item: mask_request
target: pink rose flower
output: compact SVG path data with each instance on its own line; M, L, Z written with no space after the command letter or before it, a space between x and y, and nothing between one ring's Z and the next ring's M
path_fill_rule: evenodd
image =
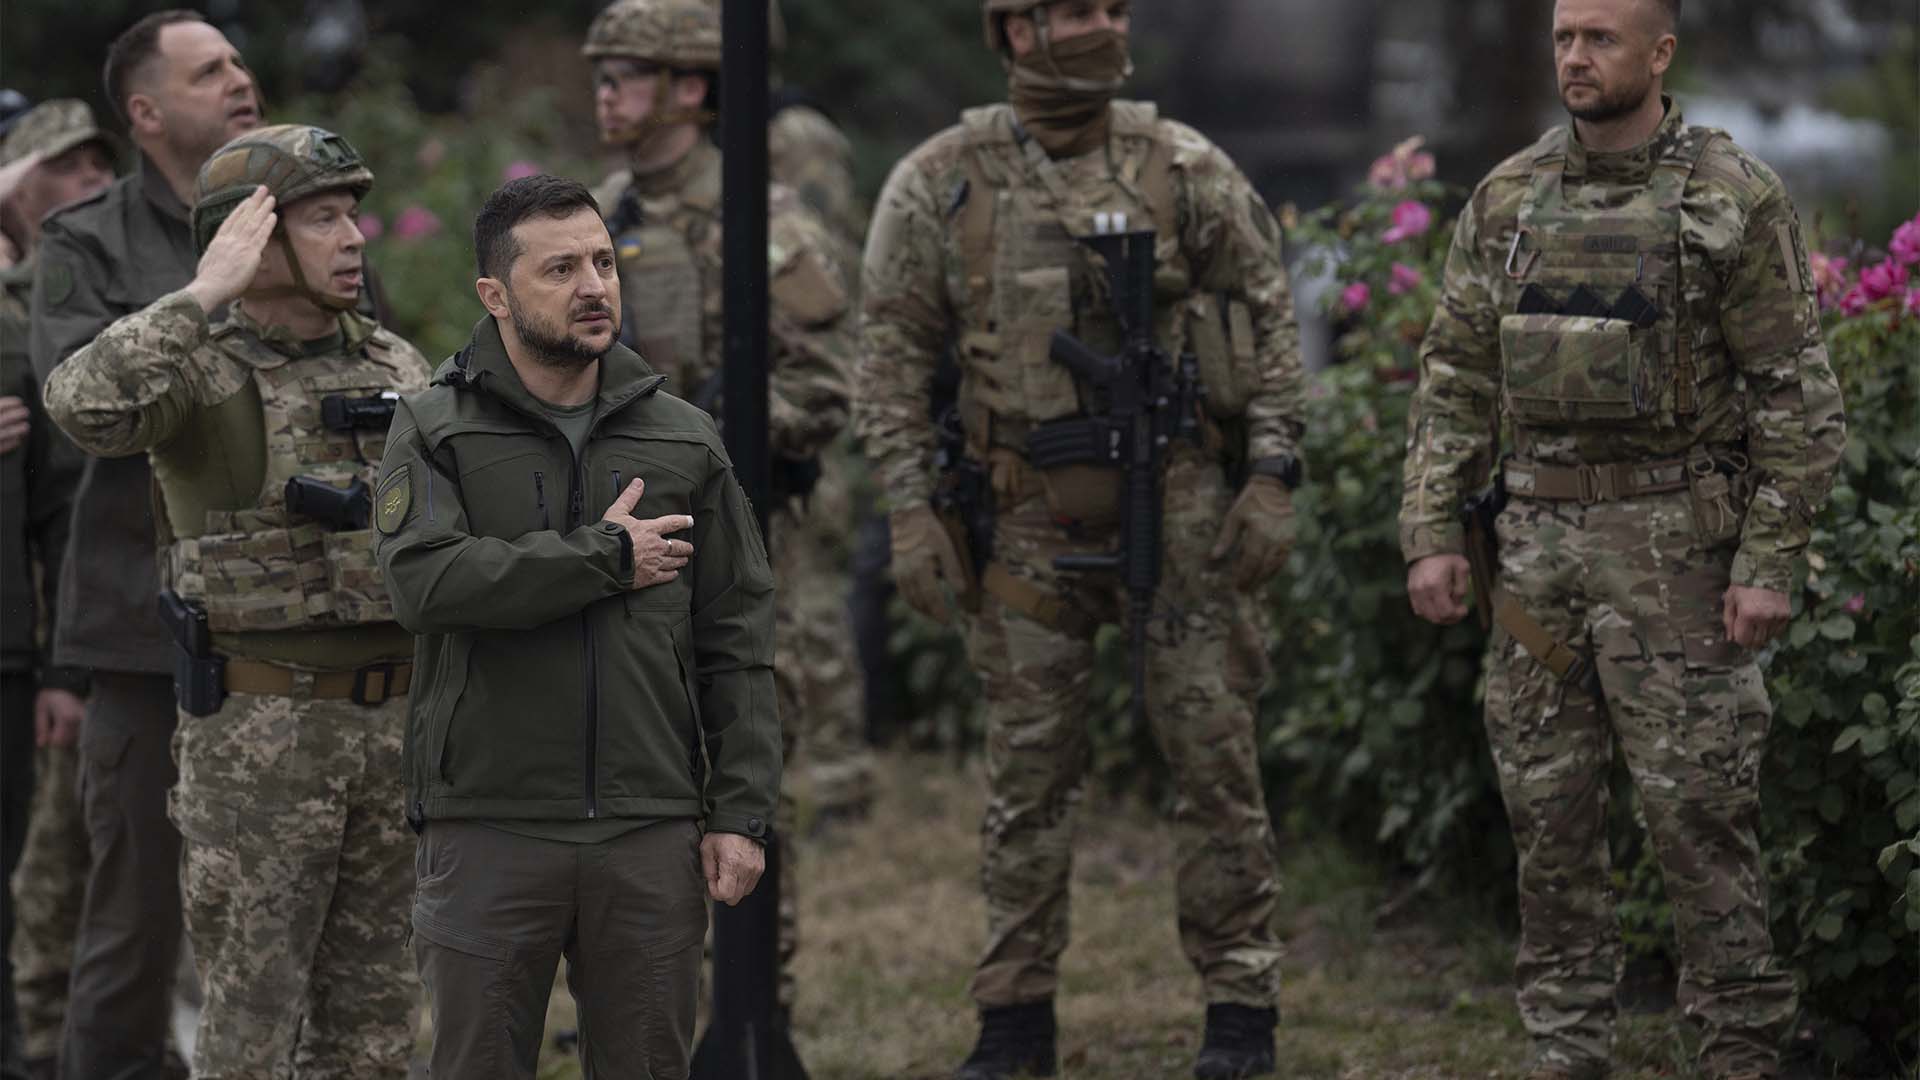
M1817 251L1809 253L1809 261L1820 305L1823 310L1830 310L1834 308L1839 297L1847 288L1846 270L1848 266L1848 259L1831 257Z
M1896 295L1905 289L1909 280L1909 272L1905 266L1890 258L1878 264L1864 269L1860 277L1860 285L1869 303Z
M393 227L393 231L396 238L409 241L423 239L439 232L441 228L441 222L432 211L424 207L416 205L406 208L397 215Z
M1436 172L1436 163L1432 154L1420 151L1425 138L1416 135L1397 145L1394 150L1376 160L1369 169L1368 184L1378 191L1403 191L1410 183L1430 179Z
M1871 302L1866 295L1861 286L1857 284L1847 290L1837 304L1842 314L1848 317L1853 317L1861 314L1867 309Z
M1371 299L1371 288L1364 282L1355 282L1344 289L1340 296L1340 304L1343 309L1349 312L1357 312L1367 307Z
M357 220L357 226L366 240L371 241L376 239L383 235L385 231L384 223L377 215L369 213L361 213Z
M532 162L524 160L515 160L504 167L502 177L503 183L536 175L540 175L543 171L539 166Z
M1903 306L1904 314L1920 317L1920 288L1911 288L1905 295Z
M1920 262L1920 215L1916 215L1914 219L1904 223L1895 230L1889 245L1889 250L1894 259L1904 265L1913 265Z
M1422 284L1424 277L1420 270L1397 261L1391 266L1388 290L1392 295L1403 295L1414 290Z
M1843 609L1850 614L1859 614L1865 609L1865 598L1864 593L1856 593L1843 604Z
M1397 204L1392 213L1392 226L1383 233L1381 240L1388 244L1396 244L1426 233L1432 225L1432 211L1422 203L1409 200Z

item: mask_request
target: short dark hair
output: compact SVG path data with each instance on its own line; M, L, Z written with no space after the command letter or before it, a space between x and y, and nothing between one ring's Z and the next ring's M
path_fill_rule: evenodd
M544 174L510 180L489 196L475 220L474 242L478 275L504 281L522 250L512 234L513 227L530 218L539 215L557 219L569 217L584 208L599 214L600 208L590 191L578 181Z
M124 125L130 123L126 105L130 93L129 86L136 73L158 54L160 33L166 26L187 22L207 22L201 13L187 9L169 9L144 16L125 30L110 44L103 70L103 80L107 101Z

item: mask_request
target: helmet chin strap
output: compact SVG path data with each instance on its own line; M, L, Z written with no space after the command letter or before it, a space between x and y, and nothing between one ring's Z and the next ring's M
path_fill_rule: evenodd
M304 298L324 311L342 312L355 309L359 302L358 294L351 298L342 298L329 295L312 288L307 281L299 258L284 227L277 225L272 235L280 247L288 267L292 283L253 291L253 295L263 299Z

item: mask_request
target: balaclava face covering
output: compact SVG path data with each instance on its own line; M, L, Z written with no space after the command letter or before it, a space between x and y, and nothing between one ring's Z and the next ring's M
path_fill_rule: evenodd
M1125 33L1103 29L1055 43L1049 31L1045 4L1032 10L1037 34L1036 48L1009 66L1009 99L1022 123L1052 157L1068 157L1088 152L1104 143L1108 128L1109 104L1132 71Z

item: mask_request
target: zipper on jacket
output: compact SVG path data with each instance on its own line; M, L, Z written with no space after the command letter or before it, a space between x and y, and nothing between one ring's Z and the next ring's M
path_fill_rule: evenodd
M612 496L617 499L623 490L622 482L623 478L620 469L614 469L611 473L613 484Z
M533 474L533 478L540 529L545 530L551 528L544 487L544 472L536 470Z
M597 794L597 757L598 723L597 666L596 645L589 606L581 611L585 676L587 732L584 746L586 815L590 820L598 817ZM568 512L568 532L577 529L582 523L584 500L583 490L585 473L580 456L576 455L573 460L571 493Z

